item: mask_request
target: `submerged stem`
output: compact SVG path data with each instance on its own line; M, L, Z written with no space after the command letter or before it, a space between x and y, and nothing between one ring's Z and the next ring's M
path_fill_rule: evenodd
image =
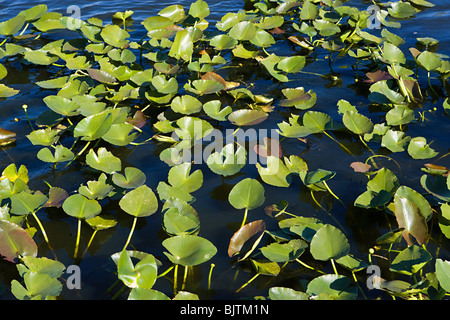
M324 134L335 142L348 153L352 155L353 155L352 152L341 143L329 134L328 132L324 131L323 132Z
M40 228L44 238L49 248L52 252L56 259L56 255L53 249L50 244L48 237L43 226L43 225L40 220L37 216L35 212L31 212L31 213L35 219L38 224Z
M337 276L338 274L335 264L334 259L330 259L331 261L332 266L334 271Z
M88 250L98 230L94 230L94 231L86 247L85 251L84 251L82 256L84 256Z
M345 203L335 194L332 191L326 182L327 181L322 181L325 186L331 195L334 197L345 207Z
M240 291L253 281L261 274L258 273L256 274L249 280L238 289L237 288L236 293L238 293Z
M303 266L307 268L315 271L322 274L326 274L326 273L320 270L318 270L310 266L297 258L297 259L294 260L296 261L302 265Z

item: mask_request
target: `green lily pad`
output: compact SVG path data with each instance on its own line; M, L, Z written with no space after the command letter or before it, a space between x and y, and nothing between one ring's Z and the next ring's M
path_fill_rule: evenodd
M113 183L122 188L129 189L133 189L138 187L144 184L146 180L146 177L144 173L140 170L136 168L132 167L126 167L124 170L124 175L121 174L116 172L112 175L112 179Z
M405 133L401 131L397 131L389 129L386 133L382 138L381 144L382 146L387 148L388 149L392 152L401 152L405 150L411 139L411 137L407 136L405 136Z
M256 35L257 29L253 23L249 21L240 21L240 22L233 26L229 32L228 34L229 36L241 41L246 40L248 41L253 39Z
M229 194L228 199L230 203L234 208L239 209L246 209L251 210L256 208L260 206L264 203L265 199L264 192L264 188L261 183L254 179L250 178L245 178L247 179L242 180L233 187Z
M76 194L67 198L64 202L62 206L63 209L66 214L79 219L86 219L91 218L96 216L100 213L102 209L100 205L97 200L89 199L80 194Z
M210 45L214 47L215 49L220 51L221 50L231 49L235 48L238 43L238 40L228 35L222 34L223 35L218 35L214 37L210 40Z
M383 48L383 50L382 55L384 59L393 64L403 64L407 61L403 53L398 47L391 43L387 42L385 42Z
M58 133L56 130L52 130L51 128L47 128L45 129L41 129L32 131L29 135L26 136L30 141L33 145L49 146L57 142L59 138Z
M428 262L432 260L432 256L422 246L412 245L405 249L400 252L392 262L390 269L391 271L403 274L410 275L414 274L421 270Z
M103 172L97 180L93 180L87 181L86 185L81 185L78 190L79 193L89 199L94 199L101 200L108 196L111 192L114 187L106 182L107 177Z
M171 109L176 112L189 115L190 114L197 113L201 111L202 109L202 103L196 98L192 96L188 95L184 95L182 96L178 96L173 99L171 103Z
M48 199L47 196L37 192L33 194L25 191L11 195L11 213L18 215L26 215L35 211L46 203Z
M291 172L286 166L282 160L278 157L269 155L267 158L267 167L263 167L260 163L257 163L256 166L260 175L262 180L266 183L272 185L280 187L289 187L292 180L290 176Z
M235 150L234 144L231 143L224 146L224 147L220 152L216 152L210 155L207 160L207 165L214 173L225 176L229 176L233 175L237 173L245 166L246 162L246 151L244 147L239 147Z
M322 112L316 111L308 111L304 114L303 119L303 123L304 127L310 131L312 133L320 133L333 127L333 121L331 117L327 114Z
M217 248L208 240L199 236L189 235L182 235L168 238L163 241L162 244L169 252L164 252L164 253L172 263L185 266L193 266L201 264L211 259L217 252Z
M190 61L193 53L193 45L194 47L193 41L187 29L177 32L171 48L168 55L176 59L182 59L186 61Z
M156 260L152 254L148 254L137 263L134 265L129 254L125 249L120 254L120 256L117 265L118 278L129 288L138 288L151 289L153 286L157 278L157 264Z
M48 148L44 148L40 150L37 154L37 158L44 162L55 163L67 162L73 159L75 155L74 154L71 150L61 145L59 145L54 148L54 154L52 154L51 150Z
M232 108L229 106L227 106L222 109L221 110L222 103L218 100L211 100L204 104L203 105L203 109L207 115L216 120L223 121L225 121L227 116L232 112Z
M74 137L81 137L82 140L91 141L96 140L100 138L106 134L111 128L113 119L112 120L112 115L109 111L105 111L100 113L89 116L81 120L76 126L74 130Z
M302 255L305 250L308 246L306 242L300 239L295 239L285 243L273 243L260 249L262 254L271 261L276 262L282 262L293 261Z
M98 149L97 154L92 148L86 156L86 163L94 169L102 171L106 173L111 174L114 172L119 172L121 169L121 162L120 158L115 157L114 155L105 148L103 147Z
M346 237L341 231L332 225L326 224L319 229L315 234L312 239L310 245L310 249L311 253L315 259L324 261L332 259L336 260L347 255L349 251L350 246Z
M71 100L60 96L48 96L43 99L43 100L47 107L59 114L66 116L71 116L76 115L80 112L77 111L79 107L80 106Z
M386 113L386 121L388 125L393 126L403 125L409 123L415 119L415 115L413 110L406 106L401 105L397 105L392 109Z
M269 298L272 300L307 300L309 299L309 295L303 292L295 290L290 288L282 287L271 287L269 290Z
M312 296L317 299L332 300L354 300L357 296L358 288L354 286L350 286L352 280L342 275L327 274L317 277L310 281L307 287L306 293Z
M371 120L365 116L359 113L351 111L346 111L343 116L343 122L346 127L352 132L358 135L362 135L366 133L372 132L374 126Z
M237 110L230 113L227 119L235 125L240 126L249 126L258 124L262 122L267 119L268 115L266 112L258 110L242 109L241 110Z
M119 123L117 124L112 124L108 131L104 134L101 138L111 144L118 146L126 146L135 140L138 134L137 132L131 133L135 128L132 124L128 123Z
M24 24L27 18L23 15L17 15L17 16L6 21L1 22L0 25L0 34L6 36L10 36L14 35L20 31Z
M427 51L423 51L425 52L420 53L417 59L418 62L421 67L428 71L434 71L440 67L442 63L438 56L435 53Z
M435 263L436 275L440 285L445 291L450 292L450 263L449 261L438 258Z
M108 44L114 47L123 48L130 42L126 39L130 37L129 33L119 27L120 26L114 25L107 25L107 26L103 28L101 32L101 36L107 44Z
M424 137L415 137L410 140L407 151L412 158L417 159L427 159L432 158L438 155L438 152L431 148Z
M129 214L135 217L144 217L149 216L153 214L157 211L158 207L158 202L155 194L149 187L145 185L141 185L141 186L125 194L121 199L119 203L120 208Z

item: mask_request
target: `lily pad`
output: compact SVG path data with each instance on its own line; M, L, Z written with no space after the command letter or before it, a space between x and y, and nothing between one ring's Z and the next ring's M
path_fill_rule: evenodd
M169 252L164 252L164 253L172 263L187 266L193 266L201 264L211 259L217 252L217 248L208 240L199 236L189 235L182 235L168 238L163 241L162 244Z
M232 122L234 125L241 126L250 126L258 124L264 121L268 116L268 114L264 112L259 110L241 109L242 110L237 110L230 113L228 117L228 120Z
M403 274L410 275L414 274L421 270L432 258L431 254L427 250L420 246L412 245L405 249L400 252L394 260L391 265L390 269L391 271Z
M311 253L315 259L324 261L332 259L336 260L347 255L349 251L350 246L346 237L341 231L332 225L326 224L319 229L315 234L311 241L310 245L310 249Z
M22 228L16 224L12 222L5 220L0 220L0 254L6 258L6 260L13 262L17 257L22 256L30 256L37 257L37 245L27 232Z
M153 191L146 185L142 185L129 192L122 197L119 203L120 208L129 214L135 217L144 217L149 216L153 214L157 211L158 207L158 202L156 197Z
M95 200L89 199L80 194L76 194L67 198L64 202L62 206L63 210L69 215L76 218L81 219L86 219L91 218L96 216L100 213L102 209L99 203Z
M438 155L438 152L431 148L429 144L427 144L427 142L426 138L422 137L415 137L410 140L407 151L412 158L417 159L427 159L432 158Z
M242 180L234 186L229 194L228 199L230 203L234 208L239 209L246 209L251 210L256 208L260 206L264 203L265 199L264 192L264 188L261 183L254 179L250 178L245 178L247 179Z

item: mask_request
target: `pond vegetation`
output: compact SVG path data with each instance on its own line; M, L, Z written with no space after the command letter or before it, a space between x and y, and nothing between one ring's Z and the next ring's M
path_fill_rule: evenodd
M92 178L69 190L45 181L45 188L34 191L26 164L12 163L2 169L0 181L0 255L19 270L16 278L11 281L9 290L16 299L57 299L62 293L65 266L56 256L52 234L45 227L46 213L50 208L71 217L77 231L70 264L79 264L100 234L117 226L117 217L103 209L112 205L132 217L128 235L109 257L114 263L117 282L110 284L111 298L146 299L200 299L208 296L219 276L215 271L220 244L205 238L195 195L204 185L205 169L232 184L227 193L228 207L243 218L226 241L228 264L248 271L247 282L229 284L238 298L258 279L265 278L263 293L250 299L371 299L367 285L369 266L383 265L383 274L370 277L372 286L383 299L447 299L450 291L450 259L443 243L450 238L450 169L438 163L448 156L442 148L410 128L425 125L429 115L448 122L450 110L447 94L450 63L447 56L439 51L439 40L418 37L416 47L405 48L403 39L395 33L403 21L434 5L424 0L375 3L381 10L374 13L382 28L371 28L373 14L339 0L247 1L244 10L228 13L216 22L207 21L210 11L206 1L198 0L187 8L173 4L141 22L147 33L139 40L133 40L133 11L116 12L111 23L93 17L84 21L49 11L46 5L35 6L0 24L0 79L4 79L19 64L30 69L47 68L47 79L34 82L49 94L42 100L47 109L35 117L28 114L33 105L23 105L29 131L27 139L40 149L30 161L39 161L50 170L87 170ZM304 73L330 81L331 87L341 80L333 68L337 60L350 58L355 84L367 92L365 105L352 105L352 97L339 97L337 104L314 110L320 98L313 87L289 86L292 81ZM267 138L254 149L265 162L247 163L250 151L245 141L236 140L211 153L203 167L190 160L182 163L183 153L209 147L203 140L214 130L232 129L234 136L246 128L263 128L272 120L281 140ZM352 206L384 218L390 228L370 246L364 257L358 257L348 237L350 232L332 214L335 206ZM314 152L312 138L328 139L355 160L345 165L362 177L361 190L350 203L342 198L343 191L332 183L338 179L347 179L336 171L332 160L325 169L303 159L303 152ZM145 154L149 145L155 146L160 162L170 168L166 179L155 181L140 168L130 165L119 151L128 149ZM302 183L318 213L313 217L291 209L287 200L273 203L272 192L281 193ZM133 235L140 219L151 219L152 224L159 223L164 234L162 242L133 246ZM423 170L414 176L423 189L407 186L394 155L405 154L410 162L421 161ZM6 128L0 130L3 150L14 147L16 134ZM21 91L2 83L0 87L0 100L11 99ZM303 70L310 64L329 64L330 74L323 75ZM277 278L286 270L297 279L294 286ZM358 160L354 151L355 144L369 153L363 161ZM197 292L188 281L206 282L208 287ZM89 239L80 240L84 228L92 229ZM255 210L266 213L265 219L254 219ZM254 176L242 172L252 165ZM165 255L156 256L153 247L158 247ZM259 83L252 79L252 73L260 75ZM202 274L194 270L202 264ZM170 289L157 283L170 283Z

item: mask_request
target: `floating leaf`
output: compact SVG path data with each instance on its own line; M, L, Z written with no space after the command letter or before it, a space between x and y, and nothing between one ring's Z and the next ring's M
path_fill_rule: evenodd
M316 299L337 300L354 300L357 296L358 288L354 286L350 286L351 280L343 275L327 274L315 278L309 282L306 292L308 294L315 297Z
M106 176L103 172L98 179L99 180L87 181L87 186L83 185L79 186L78 192L89 199L94 199L101 200L108 196L113 189L112 185L106 183Z
M87 70L91 78L98 81L103 83L107 83L112 84L117 82L117 79L106 71L102 70L92 69L92 68Z
M389 129L383 137L381 143L382 146L387 148L392 152L403 152L411 139L411 137L407 136L405 136L405 133L401 131L397 131Z
M6 98L11 97L19 93L19 90L16 90L7 86L3 84L0 84L0 98Z
M442 63L438 56L435 53L427 51L423 51L425 52L420 53L418 57L416 58L418 62L421 67L428 71L433 71L437 69L441 66Z
M6 21L1 22L0 25L0 34L6 36L10 36L14 35L20 31L24 24L27 18L23 15L17 15L17 16Z
M123 250L120 254L119 259L117 265L117 269L118 277L127 287L132 288L138 288L151 289L156 281L157 275L157 264L156 260L153 255L149 254L145 255L139 262L134 265L129 254L127 250Z
M99 203L95 200L89 199L80 194L74 194L66 199L63 204L62 207L64 211L67 214L73 217L80 219L86 219L91 218L99 214L102 209Z
M223 121L225 121L227 116L232 112L232 108L229 106L224 107L226 108L221 109L222 103L218 100L212 100L202 105L203 109L207 115L216 120Z
M450 263L449 261L438 258L439 259L436 259L435 267L436 271L436 276L438 280L440 285L445 291L450 292Z
M269 298L272 300L307 300L309 299L309 295L303 292L294 290L294 289L282 287L271 287L269 290Z
M81 140L91 141L96 140L100 138L106 134L111 128L113 119L111 114L108 110L100 113L89 116L81 120L76 126L74 130L74 137L82 137Z
M402 197L395 197L395 213L397 220L399 228L405 228L402 234L410 247L412 245L412 241L409 235L414 236L418 243L422 245L428 237L428 229L425 218L420 212L416 204L410 200Z
M336 260L348 254L350 246L346 237L341 231L332 225L326 224L319 229L315 234L311 241L310 245L310 249L311 253L315 259L324 261L332 259Z
M202 103L196 98L192 96L188 95L184 95L182 96L178 96L173 99L171 103L171 109L176 112L184 114L190 114L197 113L202 110Z
M448 178L444 176L439 175L437 176L423 175L420 181L423 188L431 194L438 198L438 199L442 200L446 202L450 202L450 190L447 184Z
M111 174L114 172L119 172L121 169L121 160L115 156L105 148L103 147L98 149L97 155L92 148L86 156L86 163L94 169L102 171L106 173Z
M371 83L373 83L384 80L388 80L392 79L392 77L389 73L385 71L378 70L374 72L370 72L366 73L366 75L368 78L368 80L364 80L364 82ZM382 29L385 30L387 29Z
M386 113L386 121L389 126L396 126L405 124L409 123L414 120L415 116L414 115L414 111L408 107L406 106L401 105L397 105L392 109Z
M33 194L23 191L22 192L11 195L11 213L18 215L26 215L30 213L34 213L36 211L47 202L48 198L41 193L37 192Z
M178 31L176 35L171 48L168 55L176 59L182 59L186 61L190 61L193 53L193 41L190 34L189 34L188 30L181 30L183 31Z
M303 119L303 123L304 127L310 131L310 133L320 133L328 129L332 129L333 123L332 118L327 114L322 112L314 111L308 111L304 114Z
M168 238L163 241L162 244L170 253L164 252L164 253L172 263L185 266L193 266L201 264L209 260L217 253L217 249L211 242L204 238L192 235L182 235Z
M246 209L251 210L256 208L260 206L264 203L265 199L264 192L264 188L261 183L254 179L250 178L245 178L247 179L242 180L234 186L229 194L228 200L233 207L237 209Z
M273 243L260 249L262 254L271 261L276 262L284 262L293 261L302 255L305 250L308 246L306 242L300 239L294 239L286 243Z
M267 156L267 167L265 168L258 163L256 165L257 168L262 180L266 183L272 185L280 187L289 187L291 180L290 176L291 172L286 166L280 158L275 156Z
M75 155L74 154L71 150L61 145L59 145L54 148L54 154L52 154L51 150L48 148L44 148L40 150L37 154L37 158L44 162L55 163L65 162L69 161L73 159Z
M259 110L241 109L242 110L237 110L230 113L228 117L228 120L232 122L234 125L241 126L247 126L256 125L262 122L266 119L267 119L268 115L267 113Z
M130 37L129 33L119 27L120 26L114 25L107 25L107 26L103 28L101 32L101 36L107 44L108 44L114 47L123 48L128 45L129 41L125 39Z
M315 103L317 99L317 95L311 90L305 92L303 87L299 87L297 88L287 88L282 90L282 92L286 98L280 101L278 105L285 107L289 107L293 106L298 109L305 110L311 108Z
M112 179L113 183L122 188L129 189L133 189L138 187L144 184L146 180L146 177L144 173L140 170L136 168L132 167L126 167L124 170L124 175L121 174L116 172L112 175Z
M355 172L360 172L364 173L369 171L371 169L371 165L365 163L359 162L353 162L350 164L350 168L351 166Z
M410 141L407 149L410 156L415 159L427 159L435 157L435 156L439 154L433 149L431 148L424 137L415 137L410 140Z
M216 152L210 155L207 160L207 165L214 173L219 174L225 176L229 176L233 175L237 173L245 166L246 162L246 151L244 147L239 147L235 150L234 144L229 143L220 152Z
M431 261L432 257L428 251L422 247L416 245L412 245L405 249L400 252L392 262L390 269L391 271L400 273L402 274L411 275L416 273L422 269L424 265Z
M368 133L372 131L374 126L371 120L365 116L359 113L351 111L346 111L343 116L343 122L347 129L348 129L352 132L358 135L362 135L366 133Z
M15 141L16 133L2 128L0 128L0 146L8 145L9 144L14 142Z
M158 207L158 202L156 197L153 191L149 187L145 185L141 185L141 186L129 192L123 196L119 203L120 208L129 214L135 217L143 217L148 216L153 214L157 211Z
M382 55L384 59L393 64L402 64L406 62L406 59L402 51L396 46L388 42L384 42L383 50Z
M246 224L236 231L230 241L228 249L228 253L229 257L231 257L240 252L240 251L243 246L250 238L259 233L265 231L266 226L264 220L258 220Z
M20 256L37 256L37 246L34 241L26 231L16 224L6 220L0 220L0 254L5 257L9 261L14 262L14 259Z

